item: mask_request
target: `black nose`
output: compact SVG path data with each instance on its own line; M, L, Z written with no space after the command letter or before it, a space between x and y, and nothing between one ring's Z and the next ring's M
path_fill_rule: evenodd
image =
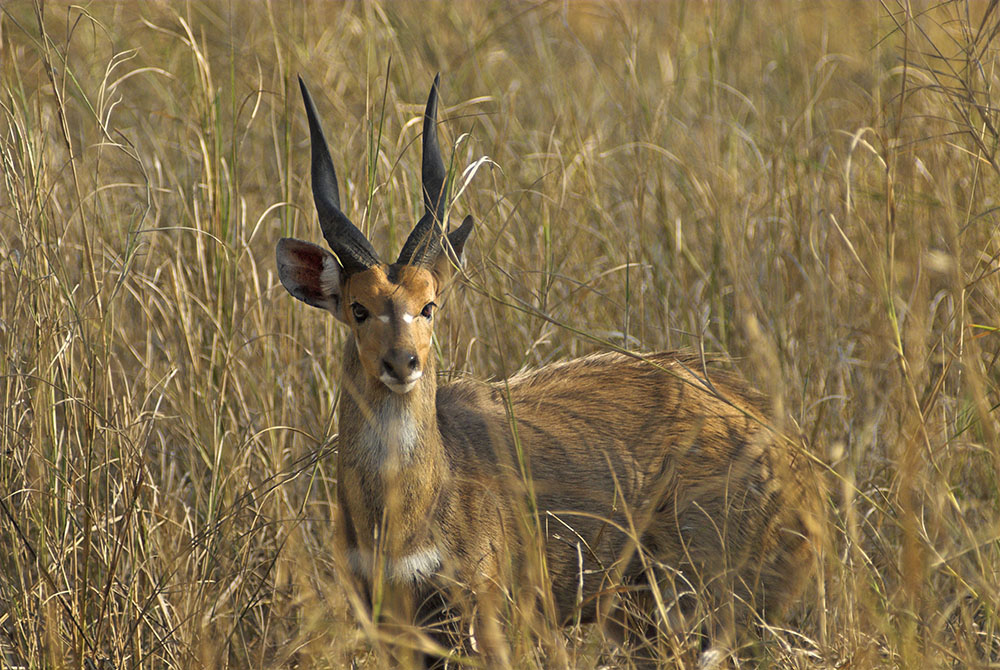
M412 374L419 368L419 362L415 354L409 351L393 349L389 351L382 359L382 370L399 381L403 382L409 379Z

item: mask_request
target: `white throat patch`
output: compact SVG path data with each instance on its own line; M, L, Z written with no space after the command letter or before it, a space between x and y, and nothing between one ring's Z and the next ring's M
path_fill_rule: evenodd
M391 393L380 400L375 406L371 407L371 414L364 423L357 435L359 453L369 455L374 469L381 469L389 463L402 464L411 458L418 445L419 433L417 422L404 395Z

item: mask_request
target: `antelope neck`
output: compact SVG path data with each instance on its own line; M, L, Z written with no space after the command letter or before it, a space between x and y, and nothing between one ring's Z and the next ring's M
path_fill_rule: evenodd
M435 518L448 470L436 416L436 378L433 363L429 363L414 388L406 394L397 394L364 372L354 342L349 342L345 358L339 419L340 435L338 475L338 494L351 526L348 550L353 570L363 576L369 576L376 557L383 556L389 579L402 582L420 580L435 570L442 560L430 520Z
M428 357L423 374L409 393L401 394L395 393L378 380L367 376L359 360L356 347L352 341L348 343L345 359L340 415L340 456L347 465L362 471L368 476L395 474L402 469L413 467L424 468L441 453L435 404L436 390L436 376L432 357Z

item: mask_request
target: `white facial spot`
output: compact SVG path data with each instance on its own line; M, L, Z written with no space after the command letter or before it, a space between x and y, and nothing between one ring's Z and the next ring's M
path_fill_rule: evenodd
M413 322L416 316L406 313L402 313L401 316L403 322L408 324ZM378 320L383 323L389 323L391 318L389 315L378 315Z

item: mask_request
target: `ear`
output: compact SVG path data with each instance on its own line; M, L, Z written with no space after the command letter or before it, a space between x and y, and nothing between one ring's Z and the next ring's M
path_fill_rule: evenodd
M454 265L462 265L464 258L464 247L473 227L473 216L466 216L461 225L456 229L447 234L447 243L433 263L432 271L442 285L452 276Z
M336 258L326 250L312 243L290 238L282 238L276 246L276 259L280 281L292 296L312 306L328 310L341 321L345 321L341 308L341 298L342 292L341 281L343 272Z

